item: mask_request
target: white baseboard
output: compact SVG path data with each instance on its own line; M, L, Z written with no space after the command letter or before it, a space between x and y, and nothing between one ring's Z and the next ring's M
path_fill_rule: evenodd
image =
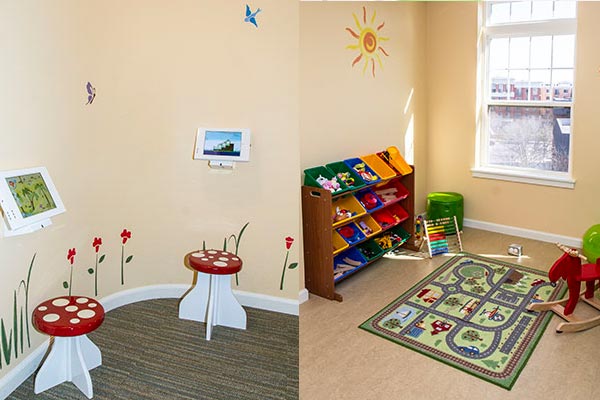
M111 295L99 300L107 312L121 306L141 301L164 298L180 298L190 288L190 284L166 284L160 285L148 286L126 290ZM232 291L242 306L245 306L270 311L294 315L299 315L299 301L295 300L255 293L237 290Z
M504 225L469 219L464 219L464 226L478 229L500 233L515 236L547 242L554 243L558 242L572 247L581 248L583 244L582 239L539 231Z
M46 340L3 377L0 380L0 399L4 400L34 373L43 358L48 347L49 340Z
M305 288L301 290L299 294L299 303L301 304L309 300L309 293L307 289Z
M125 305L147 300L167 298L180 298L190 287L190 285L180 284L166 284L160 285L147 286L124 290L99 299L102 305L107 312Z
M180 298L190 288L190 284L163 284L129 289L109 295L99 300L107 312L128 304L148 300L166 298ZM4 400L17 388L34 373L42 359L48 347L49 339L46 340L23 360L4 376L0 380L0 400ZM299 300L295 300L236 290L232 290L241 305L254 308L299 316Z

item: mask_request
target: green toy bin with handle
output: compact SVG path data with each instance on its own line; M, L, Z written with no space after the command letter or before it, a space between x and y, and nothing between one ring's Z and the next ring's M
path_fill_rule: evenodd
M464 200L461 194L454 192L433 192L428 194L427 199L427 219L431 220L439 218L456 216L459 229L462 231L464 214Z

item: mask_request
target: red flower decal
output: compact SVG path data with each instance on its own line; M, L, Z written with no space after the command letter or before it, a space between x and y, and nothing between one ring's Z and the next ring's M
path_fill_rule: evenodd
M128 229L123 229L123 230L120 235L122 239L122 244L124 244L128 241L127 240L131 238L131 231L126 230Z
M67 258L71 265L73 265L74 261L74 258L76 254L76 249L74 248L68 250Z
M100 238L94 237L93 244L91 245L95 248L95 252L98 253L99 249L99 248L102 244L102 238Z
M290 249L294 241L294 238L288 236L288 237L285 238L285 243L287 251L288 250Z

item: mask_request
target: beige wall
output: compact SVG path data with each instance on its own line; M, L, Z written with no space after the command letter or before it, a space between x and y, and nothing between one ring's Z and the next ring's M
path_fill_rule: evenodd
M353 157L374 153L392 145L396 146L409 158L410 149L405 149L406 135L414 135L414 163L416 167L417 192L423 194L425 169L425 83L424 67L425 53L425 4L416 2L385 3L381 2L300 2L300 121L301 165L303 169ZM381 56L383 68L376 64L374 78L369 67L364 74L362 60L352 68L352 62L359 52L345 47L358 41L344 29L348 27L357 31L353 16L353 12L362 23L364 5L369 23L375 10L374 26L385 23L379 34L390 39L380 43L390 56Z
M13 323L13 292L26 277L30 259L37 252L30 285L29 308L43 300L66 293L61 283L69 277L67 249L77 248L73 289L78 294L93 295L93 277L85 271L94 265L93 237L100 236L104 242L100 252L107 254L99 272L99 298L134 287L168 283L191 283L192 273L181 265L184 253L201 247L204 239L209 247L222 247L224 237L237 233L246 222L250 222L238 251L244 262L238 290L297 300L301 269L287 270L284 291L278 289L285 253L285 236L295 237L288 263L300 260L298 96L298 3L294 0L263 0L257 28L243 21L246 2L209 0L57 1L25 1L0 2L0 53L2 57L0 108L0 171L42 165L48 168L68 211L53 218L54 225L36 233L12 238L0 238L0 316L9 330ZM206 162L191 160L196 132L198 126L249 127L253 133L250 163L238 163L233 174L211 173ZM126 267L124 286L119 280L121 251L120 233L126 227L133 235L124 252L135 256ZM1 378L45 338L32 331L32 347L8 366L2 359ZM94 104L86 106L85 83L90 80L98 92ZM19 306L24 303L20 289Z
M600 182L594 164L600 144L597 98L600 91L600 54L597 50L597 39L600 34L600 28L597 23L600 17L600 2L579 2L574 108L573 113L573 175L577 182L574 190L473 178L469 169L474 166L475 142L475 130L477 39L477 4L467 2L427 3L427 82L428 136L427 191L458 191L465 195L465 218L579 238L589 226L600 222L600 210L595 201L600 195Z

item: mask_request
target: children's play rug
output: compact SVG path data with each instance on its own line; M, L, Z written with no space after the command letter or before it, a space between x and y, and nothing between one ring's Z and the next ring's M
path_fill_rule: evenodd
M359 327L507 389L511 389L550 320L552 313L539 313L526 310L527 305L533 302L556 300L564 294L566 287L561 281L555 285L549 282L546 273L526 267L462 252L448 261L405 293L365 322Z

